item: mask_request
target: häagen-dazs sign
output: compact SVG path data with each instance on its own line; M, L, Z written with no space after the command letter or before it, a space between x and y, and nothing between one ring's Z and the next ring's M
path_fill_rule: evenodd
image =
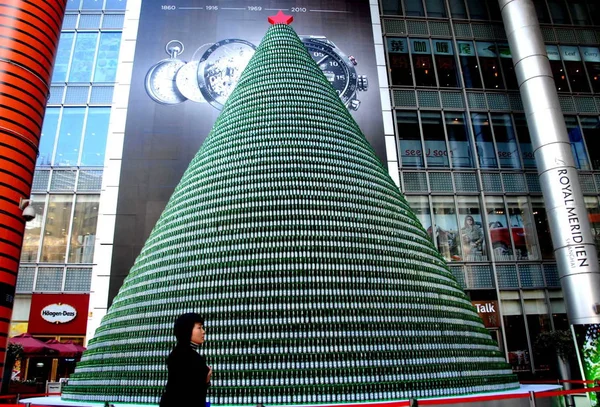
M48 322L57 324L70 322L77 316L77 312L75 308L67 304L56 303L48 305L41 310L41 315L44 320Z

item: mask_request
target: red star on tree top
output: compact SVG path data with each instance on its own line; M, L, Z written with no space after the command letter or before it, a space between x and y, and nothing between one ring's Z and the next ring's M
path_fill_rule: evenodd
M268 19L269 23L273 25L277 24L281 24L290 25L293 20L293 16L289 16L284 14L280 9L277 14L274 16L269 16Z

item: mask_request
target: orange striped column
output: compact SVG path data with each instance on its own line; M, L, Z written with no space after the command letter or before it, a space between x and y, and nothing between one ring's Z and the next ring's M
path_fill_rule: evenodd
M4 363L21 249L25 224L19 204L21 198L28 199L30 194L35 165L53 66L67 0L0 0L0 360ZM4 366L0 365L0 378Z

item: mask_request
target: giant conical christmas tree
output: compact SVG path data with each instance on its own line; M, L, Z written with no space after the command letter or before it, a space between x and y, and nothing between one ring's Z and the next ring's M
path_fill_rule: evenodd
M166 379L165 359L173 344L172 324L178 313L194 311L204 314L208 331L203 351L214 371L209 397L214 404L301 403L393 399L499 390L517 387L516 379L475 311L342 102L291 27L277 23L269 29L204 144L185 173L63 393L64 399L157 403Z

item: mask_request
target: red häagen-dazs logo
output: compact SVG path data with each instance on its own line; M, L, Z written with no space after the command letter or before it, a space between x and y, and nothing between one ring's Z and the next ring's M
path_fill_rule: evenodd
M77 316L77 312L75 308L70 305L66 304L58 303L48 305L41 310L41 315L44 320L48 322L57 324L70 322Z

